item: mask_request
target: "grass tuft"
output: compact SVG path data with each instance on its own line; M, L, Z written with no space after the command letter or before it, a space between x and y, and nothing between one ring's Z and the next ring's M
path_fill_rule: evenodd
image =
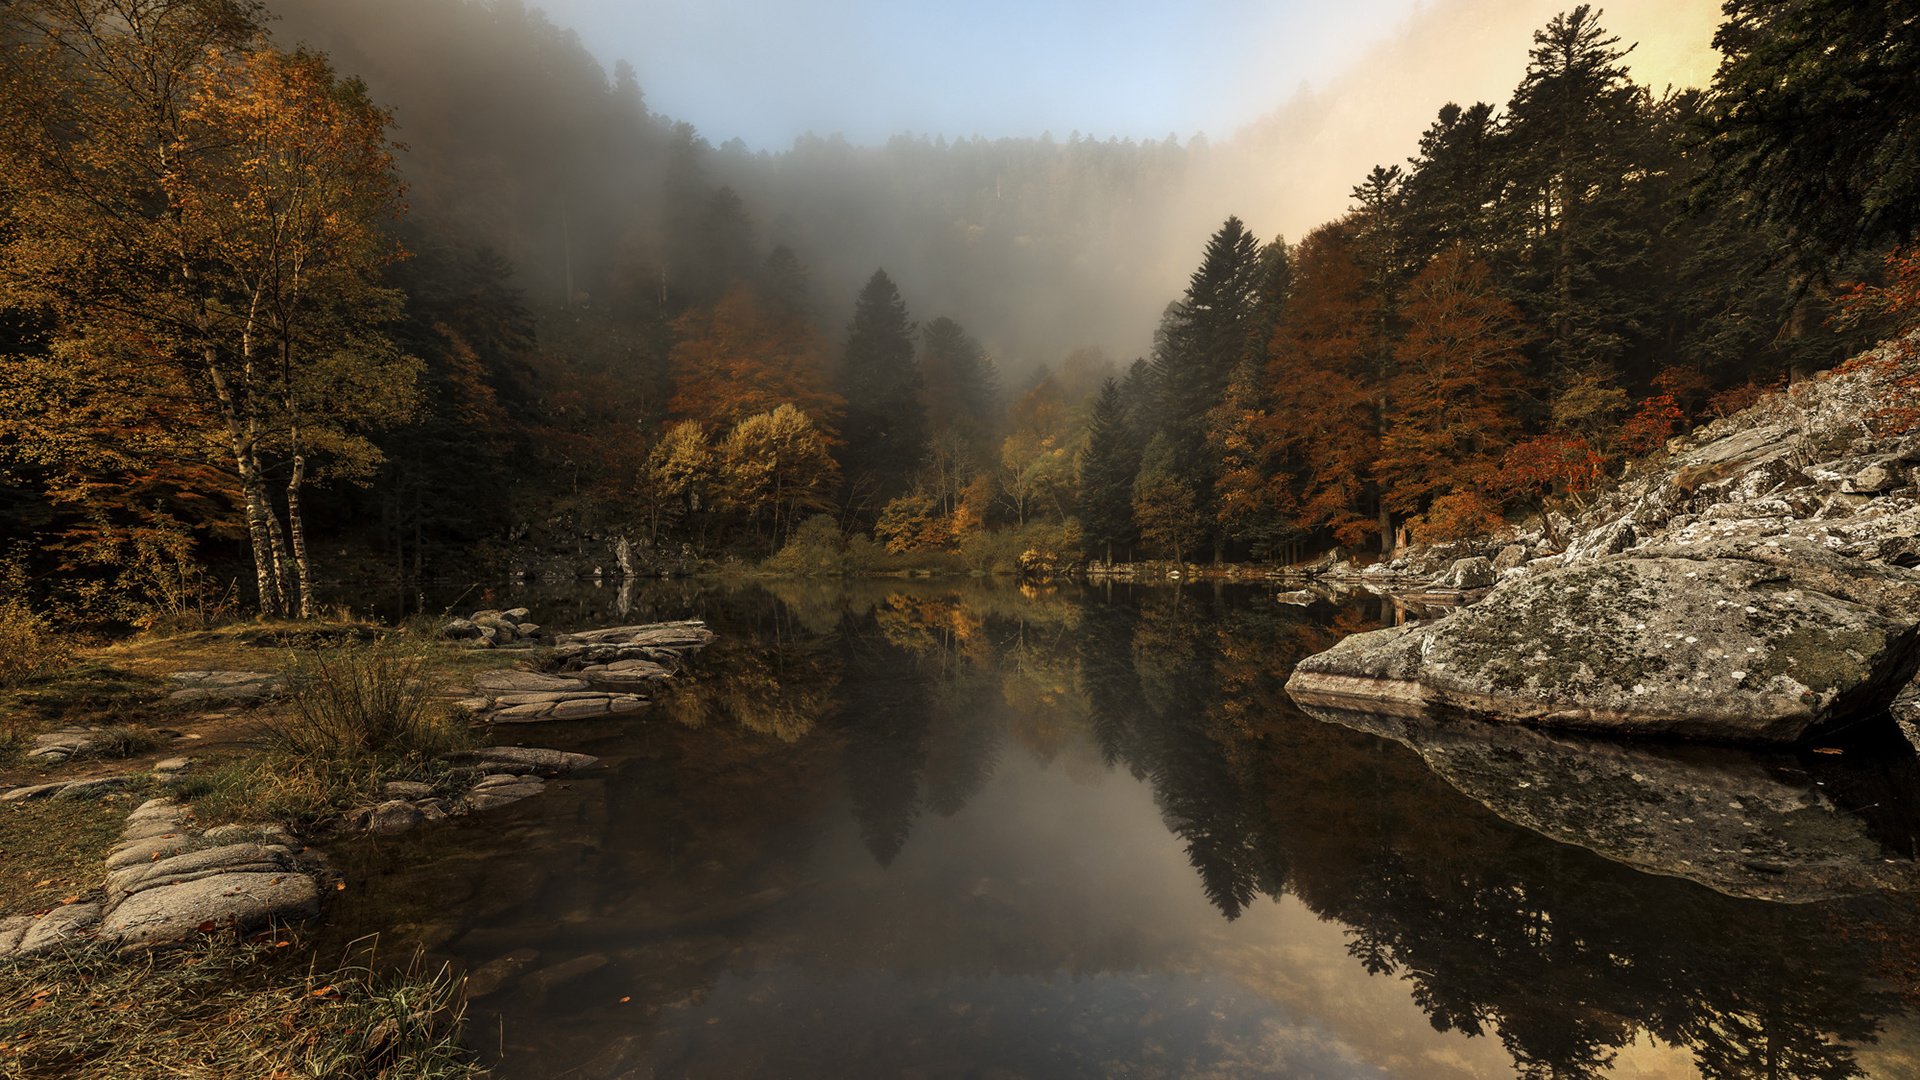
M196 813L205 821L280 821L299 828L380 798L381 785L392 779L417 780L452 790L451 770L442 757L474 743L467 716L437 696L424 654L403 642L388 641L301 653L292 667L293 692L285 711L263 722L264 755L217 765L175 782L175 793L195 803Z
M419 959L397 973L375 970L372 959L324 972L298 962L289 938L250 943L213 939L198 947L126 957L93 944L0 960L0 1075L62 1076L85 1080L138 1076L209 1078L241 1076L296 1076L327 1080L462 1080L484 1074L458 1040L464 1017L463 982L444 968L429 971Z

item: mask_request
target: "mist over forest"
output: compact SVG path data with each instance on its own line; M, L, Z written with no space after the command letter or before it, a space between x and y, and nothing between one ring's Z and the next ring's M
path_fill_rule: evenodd
M1424 9L1327 85L1304 88L1240 131L1147 138L898 136L876 146L810 133L775 151L721 141L649 106L646 72L600 61L575 31L519 0L35 0L9 9L6 349L0 514L42 541L14 557L45 593L124 596L126 566L211 587L249 550L261 599L299 609L327 575L661 568L784 555L837 572L872 559L949 561L984 573L1126 558L1260 562L1477 535L1581 493L1668 438L1842 359L1886 331L1892 306L1872 303L1912 225L1899 130L1902 24L1728 5L1716 32L1702 5L1621 4L1623 19L1659 32L1646 53L1599 8L1451 3ZM1778 67L1810 40L1871 58L1829 75L1880 106L1780 100ZM102 97L124 55L173 72L146 101ZM308 248L281 247L281 184L312 202ZM138 235L143 255L114 270L88 256ZM1720 64L1709 88L1674 85L1704 73L1710 35ZM333 155L281 176L312 144ZM285 274L317 258L332 276ZM124 393L125 355L144 380Z

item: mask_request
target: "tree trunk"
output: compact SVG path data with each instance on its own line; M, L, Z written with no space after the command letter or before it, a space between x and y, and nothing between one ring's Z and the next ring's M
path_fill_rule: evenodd
M249 538L255 564L259 615L277 616L283 609L272 549L273 522L271 505L259 473L250 426L242 421L240 405L218 364L217 354L211 345L203 348L203 358L228 430L230 443L242 484Z
M305 476L305 458L300 426L296 417L291 426L292 468L287 487L287 521L297 586L299 618L310 619L314 617L310 565L304 527L301 497Z

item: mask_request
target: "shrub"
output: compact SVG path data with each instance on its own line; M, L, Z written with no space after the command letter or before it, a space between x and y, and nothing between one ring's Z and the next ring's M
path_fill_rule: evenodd
M10 688L54 673L66 665L71 655L70 644L64 637L51 629L43 619L21 600L0 601L0 688Z
M846 546L837 522L829 515L811 516L798 527L781 550L763 561L762 568L771 573L800 577L840 576L849 572Z

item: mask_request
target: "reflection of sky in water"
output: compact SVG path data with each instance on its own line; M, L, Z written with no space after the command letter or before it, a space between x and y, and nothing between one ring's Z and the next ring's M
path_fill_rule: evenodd
M1731 899L1672 877L1650 877L1507 824L1435 777L1410 750L1291 712L1276 689L1304 616L1234 601L1104 607L986 595L958 608L914 605L881 589L865 602L820 591L795 598L700 606L723 634L690 698L626 725L558 725L508 734L604 756L604 770L557 784L543 797L430 834L340 852L354 881L329 931L393 930L387 949L417 940L475 970L510 970L473 1004L476 1043L506 1050L501 1076L1510 1077L1519 1051L1602 1065L1562 1076L1698 1077L1694 1050L1657 1043L1645 1028L1708 1041L1769 1009L1803 1049L1832 1024L1891 1028L1858 1062L1873 1077L1913 1076L1910 1025L1858 971L1868 953L1819 907ZM1744 1077L1748 1037L1717 1076ZM1457 1031L1460 1008L1479 1019L1480 1037ZM1237 896L1231 921L1216 906L1222 884ZM1440 1031L1429 1017L1451 1009L1457 1030ZM1392 970L1368 974L1383 949ZM1788 1070L1782 1076L1862 1075Z
M780 1075L832 1075L852 1057L939 1068L1002 1068L1014 1075L1138 1076L1465 1077L1511 1075L1512 1063L1496 1041L1435 1032L1397 980L1370 977L1348 954L1343 929L1317 918L1292 897L1260 902L1229 923L1198 889L1180 840L1167 831L1147 785L1119 771L1094 777L1016 752L1007 755L986 787L952 818L924 818L890 868L875 863L844 805L826 815L809 871L817 885L797 911L768 913L748 935L797 942L796 951L765 971L752 969L752 948L703 1002L667 1019L669 1068L695 1063L689 1075L724 1075L740 1034L780 1048L760 1064ZM1618 1076L1693 1076L1685 1055L1641 1045ZM1092 745L1076 739L1064 754L1092 759Z

